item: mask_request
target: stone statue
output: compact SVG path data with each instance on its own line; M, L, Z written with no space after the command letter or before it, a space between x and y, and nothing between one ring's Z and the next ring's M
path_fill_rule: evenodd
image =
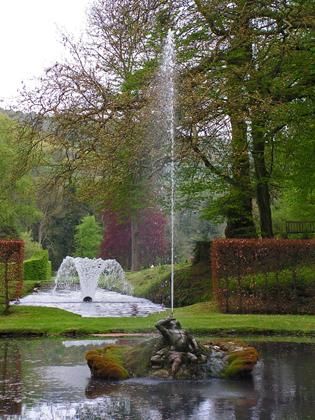
M170 317L159 321L155 326L159 330L166 342L166 344L170 346L172 350L183 352L190 352L194 353L197 352L201 352L198 344L194 337L190 335L187 331L182 329L180 322L174 318Z
M159 321L155 326L159 331L163 337L164 341L162 349L156 352L151 358L151 362L152 368L157 369L170 366L171 376L174 377L182 365L192 366L192 364L203 363L207 360L206 351L197 342L194 337L190 335L187 331L182 329L181 325L173 316Z

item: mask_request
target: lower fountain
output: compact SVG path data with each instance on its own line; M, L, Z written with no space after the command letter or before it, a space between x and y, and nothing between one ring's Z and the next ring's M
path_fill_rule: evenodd
M116 260L110 259L104 260L100 258L96 259L73 257L67 256L63 261L56 275L54 287L46 290L36 290L36 292L21 299L19 303L26 306L40 306L58 308L86 317L115 317L146 316L152 313L161 312L165 310L164 305L155 304L146 299L132 296L133 289L127 280L124 272L121 266Z
M238 341L225 340L200 344L192 335L182 328L179 322L173 317L160 320L155 325L161 336L157 338L153 338L132 347L110 345L102 349L91 350L86 353L86 360L93 378L109 380L120 380L132 377L150 377L164 379L205 379L211 377L232 378L249 376L258 360L258 353L255 348Z
M126 279L124 271L120 264L115 259L95 259L67 256L64 259L58 270L55 281L55 286L54 291L72 291L79 286L83 302L91 302L94 300L97 287L127 294L132 294L132 287Z

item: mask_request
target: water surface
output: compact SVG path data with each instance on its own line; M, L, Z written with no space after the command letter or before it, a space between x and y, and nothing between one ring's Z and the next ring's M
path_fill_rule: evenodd
M150 314L165 311L166 308L162 305L153 303L149 300L99 288L97 288L93 302L83 302L80 290L64 291L54 292L53 288L37 292L26 296L20 299L20 304L25 306L37 306L59 308L79 315L83 317L118 317L141 316L146 316Z
M90 373L84 361L84 352L91 347L107 345L117 342L116 338L103 340L60 340L44 339L20 340L4 339L0 340L0 419L103 419L158 420L211 419L215 420L244 419L262 420L267 419L294 419L299 420L314 419L315 393L315 344L279 343L255 343L262 356L250 380L231 380L211 379L204 381L195 381L151 380L143 378L117 383L90 379ZM120 344L130 342L129 339L119 339Z

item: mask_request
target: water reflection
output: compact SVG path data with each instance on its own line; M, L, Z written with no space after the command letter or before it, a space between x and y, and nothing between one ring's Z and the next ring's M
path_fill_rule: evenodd
M150 380L142 378L118 383L90 379L90 374L84 360L84 353L90 346L111 344L112 340L105 341L65 341L47 340L0 340L0 418L11 419L130 419L166 420L177 419L250 419L254 420L275 419L313 419L313 406L315 402L315 369L314 364L315 344L269 343L257 343L256 345L261 354L261 360L255 369L252 380L238 381L213 379L205 381L172 381Z
M165 381L140 379L138 380L130 380L123 383L116 383L106 384L102 381L92 380L89 383L86 392L87 397L96 399L102 396L110 397L111 401L129 401L125 406L125 412L123 413L127 418L164 419L181 419L224 418L220 415L227 412L225 406L220 408L219 402L223 400L232 407L245 407L248 409L256 405L257 399L253 381L227 381L215 379L204 381Z
M22 408L22 394L21 371L21 357L19 347L16 343L11 343L8 341L0 342L0 415L8 414L9 415L20 415Z

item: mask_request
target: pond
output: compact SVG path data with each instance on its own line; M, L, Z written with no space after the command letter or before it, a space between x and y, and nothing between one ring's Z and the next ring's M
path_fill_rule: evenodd
M315 343L304 344L272 342L252 342L260 352L261 357L251 380L234 380L212 379L201 381L168 381L141 379L112 383L90 379L90 372L84 361L84 354L89 348L114 343L124 344L140 338L107 338L103 340L39 339L0 339L0 419L97 419L160 420L209 419L213 420L246 419L260 420L267 419L314 419L315 393Z
M114 317L145 316L154 313L165 311L166 308L162 305L156 304L147 299L131 296L124 294L99 288L96 289L95 298L93 302L83 302L81 292L77 290L55 292L53 288L46 289L26 296L20 299L20 305L32 306L51 307L62 309L79 315L83 317Z

